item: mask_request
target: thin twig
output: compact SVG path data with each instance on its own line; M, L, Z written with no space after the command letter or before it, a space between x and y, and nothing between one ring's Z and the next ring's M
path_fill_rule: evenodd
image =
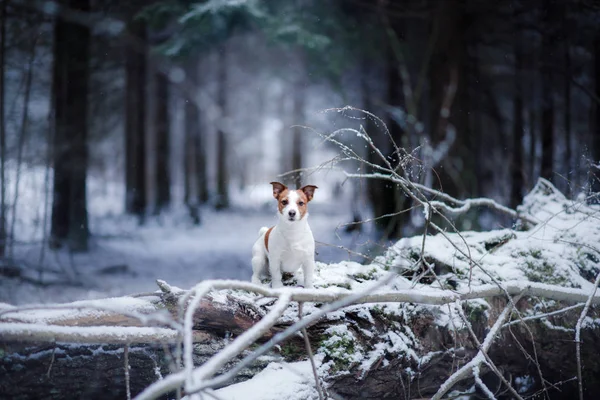
M520 396L495 365L490 357L487 353L487 349L484 349L483 346L477 337L463 311L460 302L457 302L456 308L468 331L472 339L476 345L479 350L480 354L485 358L485 361L490 368L498 377L507 388L511 392L515 398L523 400L521 396ZM513 303L516 304L521 296L521 294L513 299ZM473 373L478 372L478 364L473 366ZM498 332L501 327L503 325L498 325Z
M583 386L582 377L581 354L581 327L584 320L586 316L590 306L598 288L600 281L600 272L596 277L594 287L587 300L579 318L576 325L575 341L576 345L576 349L577 369L578 377L579 399L583 400Z
M484 341L480 346L478 354L466 364L448 378L440 387L431 400L439 400L457 383L462 380L467 378L472 372L473 366L481 364L486 359L487 353L486 353L490 347L504 321L509 317L514 305L521 298L523 294L519 294L509 302L489 331ZM517 393L516 397L520 399L522 397Z
M53 365L55 360L56 344L55 345L52 352L51 359L46 375L47 378L50 379L50 376Z
M131 400L130 382L129 365L129 344L125 344L124 349L124 370L125 376L126 396L127 400Z
M479 371L479 367L480 366L476 365L472 368L474 378L477 385L483 392L487 397L490 400L496 400L496 398L494 395L481 379Z
M305 347L310 361L313 374L315 381L315 383L320 400L324 400L323 391L320 382L312 350L309 339L308 334L305 327L300 330L304 338ZM303 310L303 303L298 303L298 317L300 321L303 315L302 308Z

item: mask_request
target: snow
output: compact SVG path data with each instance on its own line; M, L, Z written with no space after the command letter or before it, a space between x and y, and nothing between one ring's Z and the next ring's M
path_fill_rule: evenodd
M52 337L56 336L61 337L69 337L68 343L85 342L90 342L104 343L108 341L120 341L124 343L131 341L134 337L141 342L151 339L156 341L158 337L174 340L178 337L177 331L169 329L153 327L127 327L97 326L91 327L50 325L23 323L6 323L4 322L0 324L0 336L18 335L23 340L27 340L28 337ZM55 342L63 342L60 339ZM81 340L75 339L80 336Z
M26 306L32 310L19 311L18 316L18 321L42 324L58 323L76 317L94 317L98 318L109 313L122 313L126 314L135 312L138 313L148 314L157 310L156 306L146 298L120 297L118 298L105 298L101 300L88 300L76 301L68 304L68 306L58 304L54 305L50 304L30 305ZM9 307L5 309L0 308L0 312L6 311ZM10 319L12 314L7 314Z
M271 363L251 380L229 386L214 392L219 398L225 400L304 400L319 399L318 394L316 390L310 362L308 360L292 363Z

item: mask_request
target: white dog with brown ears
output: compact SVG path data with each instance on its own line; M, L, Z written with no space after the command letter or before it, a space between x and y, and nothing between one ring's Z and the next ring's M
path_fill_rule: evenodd
M308 215L307 206L312 199L317 186L308 185L296 190L291 190L281 183L277 182L271 182L274 197L278 202L278 211L279 221L275 226L270 228L264 227L260 229L258 239L252 249L252 266L253 270L252 283L261 284L260 277L270 273L272 288L282 288L282 272L293 273L302 267L304 276L304 288L313 288L313 275L315 267L315 241L307 220Z

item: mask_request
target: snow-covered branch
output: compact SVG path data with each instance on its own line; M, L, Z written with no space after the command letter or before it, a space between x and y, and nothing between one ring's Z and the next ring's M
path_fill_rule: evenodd
M83 326L65 326L24 323L0 323L0 335L4 341L12 341L46 343L62 342L69 343L101 343L116 344L139 343L175 343L178 336L178 331L172 329L149 327L95 326L91 327ZM201 333L196 333L195 339L199 341L205 338Z
M315 289L286 288L280 289L273 289L243 281L228 280L203 281L201 293L207 293L212 290L243 290L266 297L278 298L289 297L289 301L304 302L331 303L351 299L346 305L377 303L409 303L429 305L438 305L451 304L458 300L467 300L519 294L545 298L570 303L581 303L600 304L600 294L591 295L587 290L523 281L502 282L501 286L491 285L481 285L470 290L458 291L442 290L423 287L399 290L381 290L362 294L359 298L351 291L339 288ZM71 341L76 343L146 343L154 340L172 342L176 339L178 330L174 329L129 326L111 327L102 324L102 319L97 319L94 326L65 326L19 322L0 322L0 332L4 337L37 342ZM201 333L195 332L196 337L192 336L193 317L197 301L186 309L185 332L191 332L186 338L186 345L189 349L192 343L202 338ZM19 321L32 307L27 307L22 310L17 309L3 310L5 321ZM84 313L80 315L72 314L69 318L74 321L88 315ZM97 307L103 310L109 309L115 312L120 309L113 307ZM59 309L68 310L70 305L64 304ZM187 365L191 365L191 356L188 352ZM189 292L183 291L178 295L186 297ZM73 305L73 309L84 308L79 305ZM132 312L129 314L139 316L143 314ZM151 320L147 314L143 322ZM166 318L156 320L167 322ZM193 297L199 301L201 296ZM93 320L87 324L94 324Z

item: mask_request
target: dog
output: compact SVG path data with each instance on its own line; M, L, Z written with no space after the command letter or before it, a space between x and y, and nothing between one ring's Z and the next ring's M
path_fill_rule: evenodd
M307 220L308 216L307 206L312 199L317 186L308 185L296 190L290 190L284 184L277 182L271 182L274 197L278 203L278 214L279 220L277 224L270 228L264 227L259 230L259 237L252 249L252 267L253 271L252 282L256 284L261 284L260 277L270 273L272 288L282 288L282 272L293 273L302 267L304 276L304 288L313 288L313 275L315 268L315 241Z

